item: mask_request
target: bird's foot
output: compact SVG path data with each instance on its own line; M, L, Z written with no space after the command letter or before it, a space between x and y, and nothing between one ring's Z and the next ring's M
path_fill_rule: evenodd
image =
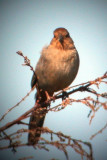
M62 95L62 100L66 100L64 99L68 98L68 93L67 92L63 90Z

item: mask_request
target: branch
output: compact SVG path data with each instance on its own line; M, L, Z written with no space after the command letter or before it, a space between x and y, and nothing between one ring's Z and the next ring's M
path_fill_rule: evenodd
M35 110L35 107L38 107L36 105L29 110L16 119L8 123L7 124L0 128L0 132L3 131L16 124L20 124L20 121L28 117L27 116L27 115Z
M86 82L84 86L81 86L73 90L68 92L67 95L70 95L76 92L81 91L79 92L87 91L94 94L99 97L102 96L100 97L106 98L106 96L103 96L106 94L100 94L93 90L88 87L91 86L93 84L97 85L98 87L99 85L102 81L103 79L107 78L107 71L103 76L98 78L93 81ZM56 95L50 98L51 99L45 102L40 105L39 103L37 106L37 104L32 108L20 116L20 117L13 121L8 123L4 126L0 128L0 132L10 127L15 124L19 124L17 123L19 122L23 119L27 118L27 115L34 111L35 109L40 108L45 104L49 104L50 102L54 100L55 101L57 99L63 98L63 95L60 95L56 94ZM70 103L75 102L81 102L85 104L93 110L93 114L90 121L90 123L95 115L95 113L94 106L88 101L92 100L90 101L96 101L92 99L93 98L87 97L87 98L79 100L77 100L73 99L69 101L67 99L66 103L67 102L66 104L69 104L70 101ZM48 111L51 110L51 112L54 108L54 112L57 108L58 108L58 111L59 110L66 108L61 104L63 103L59 104L61 105L58 105L51 109L46 110ZM103 106L104 109L107 109L107 102L103 103L99 102L99 104ZM60 109L58 107L61 106L62 105L62 108ZM103 83L106 83L106 81L103 81ZM96 103L98 103L97 101Z
M103 132L107 127L107 123L106 122L105 126L96 133L91 136L90 139L91 140L97 135Z
M20 105L30 94L34 89L36 85L34 85L34 86L22 99L16 104L12 107L6 111L6 112L0 119L0 121L2 121L8 113L16 107Z
M30 70L32 70L36 77L37 77L33 68L30 63L30 60L26 57L28 56L24 56L22 52L23 51L17 51L16 53L24 58L24 64L21 65L25 66L29 66L30 68Z
M50 141L45 139L42 137L40 137L40 139L41 141L37 144L33 146L36 149L37 148L42 149L46 149L44 150L49 151L49 149L45 147L47 146L45 145L50 145L54 146L58 149L64 152L65 155L67 160L69 159L68 154L66 149L67 147L71 147L75 152L81 155L82 158L84 156L91 160L93 159L92 147L90 143L89 142L85 142L81 140L79 140L72 138L69 136L62 134L64 133L59 132L55 132L46 127L44 127L36 129L43 133L46 133L50 135ZM16 148L21 147L27 146L31 146L33 145L31 145L27 143L25 143L23 144L18 141L17 141L13 143L10 143L12 144L7 146L1 147L0 146L1 151L3 149L13 148L12 149L16 150ZM35 130L21 129L16 132L10 135L8 135L8 138L9 136L12 140L12 136L15 135L22 133L26 133L31 132L33 134L37 131ZM88 147L90 152L88 154L85 150L82 145L84 145ZM56 138L59 140L55 141L52 139L54 139L53 137L54 135L58 137ZM5 135L4 139L7 139L7 136L6 137Z
M20 141L13 142L13 139L18 138L20 138L20 133L29 132L33 133L37 131L35 130L26 130L24 129L11 134L12 135L8 135L3 131L5 130L16 124L20 124L27 125L29 124L22 122L22 120L29 117L31 113L36 111L37 109L39 112L39 109L42 110L42 108L41 106L48 104L52 103L51 102L61 98L63 99L62 103L55 106L51 108L47 107L47 113L48 111L52 111L56 112L61 110L65 108L68 104L72 105L73 102L80 103L84 104L90 108L93 114L92 115L90 121L91 122L95 115L95 112L98 111L99 108L102 107L106 110L107 110L107 102L103 102L99 101L100 96L102 101L102 98L107 98L107 93L99 93L95 90L90 87L93 85L95 85L99 89L100 84L102 83L107 84L107 71L103 76L99 77L92 81L90 81L83 83L70 87L67 88L62 91L59 92L52 97L48 100L41 104L36 103L32 108L20 116L16 119L8 123L2 127L1 126L0 131L3 136L0 140L7 140L9 141L9 145L8 146L0 147L0 149L12 148L15 153L17 147L25 146L29 146L28 142L24 144L20 143ZM66 157L67 160L68 158L68 156L66 148L68 146L72 148L78 153L80 154L82 158L85 156L91 160L93 159L92 152L92 147L90 143L79 140L74 139L69 136L62 134L64 133L58 132L54 132L51 130L47 128L40 128L40 131L42 131L42 133L48 133L50 136L51 137L51 141L49 141L43 138L40 138L40 140L42 141L35 146L32 147L37 147L40 149L44 149L48 151L50 150L44 146L47 145L45 144L54 146L57 148L63 151ZM94 99L91 97L87 97L80 99L74 99L67 97L70 95L77 92L85 92L83 91L93 94L98 98ZM6 115L13 109L17 106L19 106L20 103L26 99L35 87L38 88L38 81L36 81L36 83L34 87L30 90L26 96L21 99L18 103L9 109L8 110L2 117L0 120L0 121L3 120ZM19 51L16 53L24 58L24 64L22 65L30 67L30 70L32 70L36 77L37 80L37 78L36 74L33 68L30 63L30 61L26 56L25 57L21 51ZM87 145L90 149L90 154L89 154L83 149L82 145ZM104 130L107 126L107 123L103 128L91 137L91 139ZM58 139L58 141L53 141L53 135L56 135ZM65 94L64 93L65 91L69 91ZM16 135L16 137L11 137L14 135ZM89 114L90 115L91 111Z

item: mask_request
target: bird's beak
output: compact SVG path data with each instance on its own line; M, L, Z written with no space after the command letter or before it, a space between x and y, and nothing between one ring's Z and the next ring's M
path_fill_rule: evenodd
M58 39L61 44L63 41L63 36L60 34L59 33Z

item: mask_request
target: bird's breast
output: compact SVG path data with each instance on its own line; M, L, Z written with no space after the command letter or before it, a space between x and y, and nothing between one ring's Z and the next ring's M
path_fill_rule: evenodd
M39 85L41 89L46 90L50 93L53 92L61 90L69 86L75 78L78 71L79 63L79 57L77 52L76 49L70 50L65 50L67 51L62 50L58 51L60 50L51 49L53 48L49 49L47 48L42 51L42 54L40 59L37 65L36 69L36 73L38 77Z

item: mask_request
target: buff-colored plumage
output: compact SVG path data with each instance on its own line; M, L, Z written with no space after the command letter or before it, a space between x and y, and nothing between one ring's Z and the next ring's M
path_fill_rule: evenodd
M36 75L37 73L40 88L47 91L48 93L52 95L55 92L63 89L67 87L71 84L75 77L77 73L79 64L79 60L77 52L75 48L71 50L60 50L51 46L47 47L42 50L42 54L40 59L36 67Z

